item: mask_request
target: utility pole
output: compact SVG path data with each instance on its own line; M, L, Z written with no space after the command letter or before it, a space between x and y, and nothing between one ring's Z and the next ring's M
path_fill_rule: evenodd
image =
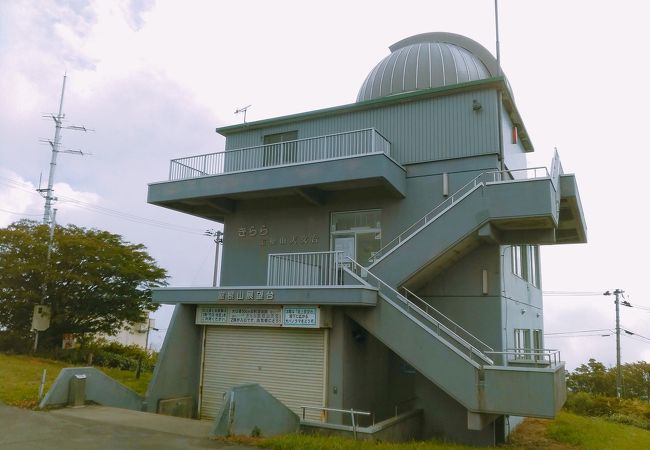
M213 282L212 286L215 287L217 286L217 280L219 271L219 267L218 263L219 259L219 248L223 243L223 232L219 230L209 229L204 232L204 235L214 237L214 241L216 245L215 254L215 261L213 278Z
M58 153L62 152L67 153L77 154L82 156L90 153L85 153L79 150L60 150L61 140L61 132L63 128L67 129L86 132L93 131L83 126L63 126L63 122L65 115L63 112L63 103L67 78L67 74L64 74L58 112L56 115L50 114L44 117L51 117L55 124L55 132L53 140L42 139L41 141L49 144L51 148L51 157L48 180L47 189L40 188L40 182L38 192L45 198L45 202L43 218L43 224L51 224L53 220L52 215L52 208L53 202L57 200L53 195L54 178L57 162Z
M78 154L83 156L84 152L77 150L60 150L61 138L61 132L63 128L68 129L87 132L92 130L87 129L83 126L63 126L63 122L65 115L63 112L63 103L67 78L67 74L64 74L58 111L58 114L49 114L44 117L51 117L55 124L55 132L53 140L41 139L41 141L49 144L51 148L51 157L47 188L40 188L40 182L37 191L44 197L45 201L43 217L43 224L49 226L49 235L45 268L43 276L42 293L42 305L36 305L40 308L50 310L47 304L47 287L50 261L53 248L53 241L56 222L56 215L57 209L53 207L53 202L57 200L53 193L54 178L57 162L57 157L59 152ZM35 329L35 337L33 351L36 352L38 347L39 331L43 331L47 328ZM49 328L49 321L47 325Z
M61 136L62 122L65 116L63 113L63 104L67 75L68 74L64 74L63 82L58 113L56 116L51 116L55 123L55 131L54 140L50 142L52 150L48 180L48 186L46 190L44 190L45 198L45 203L43 221L44 224L49 224L51 220L51 209L53 198L53 193L54 173L55 173L57 157L59 150Z
M498 89L497 108L498 134L499 156L501 177L504 177L503 171L505 170L505 161L503 136L502 111L503 94L501 89ZM502 77L500 50L498 10L498 0L494 0L495 29L496 45L497 77Z
M625 292L620 289L616 289L613 293L608 290L602 295L608 296L615 295L616 326L616 352L617 364L616 385L616 389L617 397L620 398L622 391L621 361L620 333L620 306L619 297Z

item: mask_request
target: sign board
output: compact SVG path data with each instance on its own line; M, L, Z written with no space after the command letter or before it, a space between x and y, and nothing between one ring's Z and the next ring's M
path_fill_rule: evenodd
M319 308L314 306L294 307L287 307L289 306L283 308L283 326L289 327L315 328L319 327Z
M202 325L260 326L271 327L317 328L321 326L320 308L316 306L255 306L197 305L195 324Z
M226 325L249 326L282 326L282 311L281 307L273 306L269 307L263 306L212 306L200 305L197 307L196 320L196 324L203 325Z
M47 305L35 305L34 308L32 322L32 330L39 331L44 331L48 329L50 325L51 308Z
M79 345L76 338L76 335L71 333L64 333L63 335L62 344L62 348L65 349L70 349L77 348Z
M228 325L281 326L282 324L282 318L281 309L276 307L259 307L234 307L229 309L228 320Z
M227 324L228 312L226 307L199 306L196 313L196 323L201 325L216 324Z

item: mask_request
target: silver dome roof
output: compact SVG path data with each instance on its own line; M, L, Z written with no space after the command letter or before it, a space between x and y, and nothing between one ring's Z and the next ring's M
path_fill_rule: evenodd
M471 39L453 33L426 33L406 38L390 47L391 53L375 66L362 85L357 98L357 102L368 100L400 93L445 86L488 78L496 75L497 70L496 61L486 49Z

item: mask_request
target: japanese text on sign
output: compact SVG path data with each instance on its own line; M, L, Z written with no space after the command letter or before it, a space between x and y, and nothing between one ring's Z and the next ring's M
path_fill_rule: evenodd
M283 320L284 326L307 327L318 327L318 308L314 307L285 307L283 310Z

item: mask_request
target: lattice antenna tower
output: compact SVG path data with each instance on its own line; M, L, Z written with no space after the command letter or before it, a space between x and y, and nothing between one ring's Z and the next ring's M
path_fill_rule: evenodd
M39 141L49 144L51 148L51 157L48 180L47 188L41 188L39 180L39 188L36 190L42 195L45 200L43 219L43 224L50 225L53 223L52 205L57 199L53 195L53 187L58 153L67 153L81 155L81 156L91 154L80 150L61 149L61 133L62 129L67 129L77 131L89 132L94 131L83 126L64 126L63 122L65 115L63 112L63 103L66 84L67 74L64 74L59 107L57 115L53 113L44 115L44 117L51 118L55 124L55 132L53 140L45 139Z

